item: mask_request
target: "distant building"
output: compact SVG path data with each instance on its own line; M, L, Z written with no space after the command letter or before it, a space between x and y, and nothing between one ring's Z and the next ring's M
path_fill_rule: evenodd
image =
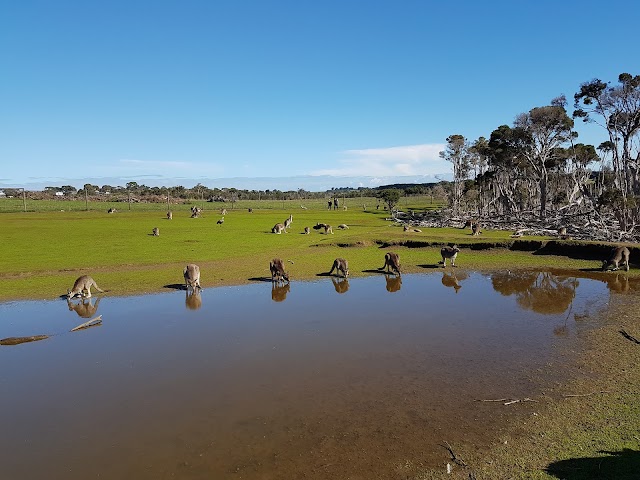
M55 194L55 196L64 196L64 192L60 191L57 191Z
M6 195L4 191L2 190L0 190L0 198L6 198Z

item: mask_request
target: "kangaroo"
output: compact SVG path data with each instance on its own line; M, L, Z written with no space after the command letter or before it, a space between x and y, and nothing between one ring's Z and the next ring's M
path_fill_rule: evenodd
M194 264L189 264L184 268L183 275L185 280L185 284L187 291L190 287L193 289L201 289L200 282L200 269L198 265Z
M186 292L185 305L187 309L192 310L196 310L201 308L202 304L201 291L198 287L189 291L188 289Z
M566 227L562 227L558 229L558 235L561 240L571 240L571 236L567 233L567 229Z
M284 262L278 258L274 258L270 263L270 269L272 278L272 282L277 283L281 281L291 283L288 275L285 271L284 266Z
M286 234L285 226L281 223L276 223L272 229L272 233L279 234L281 234L284 230Z
M383 271L386 267L388 272L392 270L396 272L400 276L400 264L399 255L393 252L389 252L385 254L385 264L378 269Z
M195 218L199 217L202 210L200 207L194 206L190 208L192 213L191 216L191 218Z
M68 289L67 298L72 298L79 294L83 297L91 298L91 288L93 287L99 292L104 293L105 291L99 288L97 284L92 277L87 275L84 275L77 278L71 290Z
M286 220L285 219L283 226L284 224L284 229L286 232L286 229L290 228L291 223L293 218L291 214L290 215Z
M329 275L331 275L335 269L337 275L342 274L344 278L348 277L349 273L347 260L340 258L336 258L333 263L331 270L329 271Z
M471 224L472 235L475 236L477 236L481 234L482 233L480 223L478 222Z
M304 230L304 234L310 234L310 229L309 227L305 227Z
M415 228L409 227L408 225L404 225L403 229L405 233L406 232L414 232L421 233L422 231L422 230Z
M446 246L441 249L442 263L444 268L446 265L446 260L448 257L451 261L451 266L455 268L455 260L460 250L456 245L452 246Z
M333 234L333 231L331 226L329 225L325 225L324 228L325 234Z
M167 211L167 212L166 216L168 220L172 220L172 213L171 211Z
M154 227L152 231L152 235L154 236L158 236L160 235L159 233L159 229L158 227Z
M344 230L345 229L349 229L348 225L344 224L339 224L337 228Z
M67 297L67 302L69 311L75 311L80 317L85 318L90 318L95 315L101 298L98 297L95 303L96 304L92 304L90 299L86 298L82 299L81 303L74 303Z
M222 225L224 223L225 217L223 217L217 221L218 226L219 225Z
M115 213L118 211L114 208L109 208L108 211L109 214Z
M326 224L322 223L316 223L316 225L312 227L314 228L312 229L319 230L324 229L326 228Z
M221 211L221 215L227 215L227 211L226 208L223 208Z
M611 252L608 259L604 260L602 264L602 270L604 271L609 270L609 267L613 266L612 270L614 271L619 270L620 262L625 266L625 270L629 272L629 260L630 252L628 248L623 246L619 247L615 247Z

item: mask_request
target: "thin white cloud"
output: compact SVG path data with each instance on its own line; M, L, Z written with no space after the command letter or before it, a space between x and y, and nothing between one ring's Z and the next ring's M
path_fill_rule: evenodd
M341 157L336 161L337 165L332 168L313 171L310 175L325 175L342 176L346 175L387 176L432 175L450 170L450 165L439 157L439 152L445 149L445 144L422 144L418 145L400 146L385 148L378 148L341 151Z

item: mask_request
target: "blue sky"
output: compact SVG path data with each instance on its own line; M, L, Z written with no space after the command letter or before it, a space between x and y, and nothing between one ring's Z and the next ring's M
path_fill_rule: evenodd
M242 178L269 177L263 188L308 189L382 184L404 177L418 181L450 176L450 166L437 157L448 135L461 134L473 141L503 124L512 124L514 117L565 93L570 102L581 83L597 78L615 83L619 73L640 74L637 33L640 3L580 1L352 1L258 0L202 1L15 1L0 3L0 186L109 184L194 185L242 188ZM578 124L579 141L597 144L606 139L599 129Z

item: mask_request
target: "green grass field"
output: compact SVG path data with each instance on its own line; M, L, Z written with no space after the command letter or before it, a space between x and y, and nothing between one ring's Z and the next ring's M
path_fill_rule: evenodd
M192 262L201 265L203 286L246 283L252 278L268 276L268 263L274 256L287 260L291 277L298 280L315 278L317 274L328 271L335 257L344 257L350 262L351 276L360 276L382 265L386 245L391 245L400 254L404 272L420 272L440 261L439 249L442 244L508 241L509 231L485 231L481 237L472 237L468 229L425 229L420 233L408 233L390 220L387 211L375 209L376 199L359 199L369 206L354 205L347 201L348 209L328 210L323 200L304 203L305 209L297 202L257 202L237 203L233 209L228 206L224 224L218 225L223 204L201 202L204 210L200 218L190 218L190 204L172 206L173 220L166 220L166 204L133 204L130 210L119 205L117 213L107 214L103 204L91 204L89 211L69 209L53 210L50 204L65 205L70 202L44 202L39 211L1 214L0 300L36 298L53 298L64 293L80 274L91 274L101 287L122 295L161 291L164 285L181 282L183 265ZM522 266L545 266L549 258L501 249L482 251L462 251L457 264L469 268L493 268L501 265ZM301 234L305 226L313 227L318 221L333 225L334 235L324 235L312 229L310 235ZM594 265L590 262L560 258L552 260L553 266L576 268ZM270 233L274 224L285 220L292 213L294 219L289 233L278 235ZM430 204L411 199L416 202L409 208L431 208ZM423 248L411 248L402 244L412 241ZM150 235L154 227L160 228L160 237ZM349 230L339 230L337 226L343 223L349 225Z

